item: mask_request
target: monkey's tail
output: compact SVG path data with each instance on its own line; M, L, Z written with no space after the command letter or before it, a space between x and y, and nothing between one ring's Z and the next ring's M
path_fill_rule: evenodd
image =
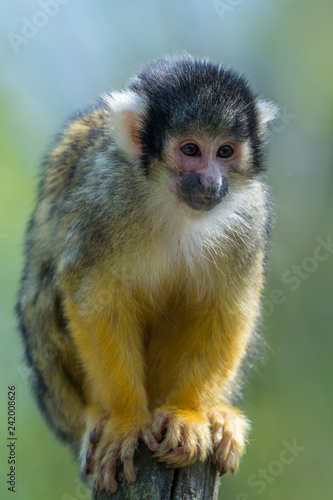
M31 386L40 409L48 422L60 439L70 444L76 453L79 451L80 443L84 430L83 414L86 403L82 388L82 379L83 375L75 352L75 348L61 312L61 299L51 284L50 276L42 283L38 280L39 289L30 279L24 278L16 310L18 316L20 329L25 349L25 359L28 366L27 378Z

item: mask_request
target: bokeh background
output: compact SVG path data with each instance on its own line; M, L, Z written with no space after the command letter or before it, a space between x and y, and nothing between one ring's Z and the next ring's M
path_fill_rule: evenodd
M267 177L275 199L275 219L269 263L269 277L264 306L264 335L268 344L266 364L258 363L241 404L253 423L249 446L238 475L223 477L219 498L231 500L328 500L333 498L332 459L333 425L332 411L333 303L333 195L332 135L333 125L333 39L332 34L333 2L301 0L225 0L221 1L183 0L100 1L76 0L11 0L0 5L1 58L0 105L0 250L1 278L0 303L1 355L0 419L1 498L15 498L6 488L7 460L7 385L15 385L17 389L17 478L15 499L20 500L80 500L90 498L90 494L78 484L76 465L68 449L55 439L37 410L27 386L20 341L13 311L22 261L21 247L26 223L31 213L36 193L38 164L68 113L89 103L106 90L122 88L130 76L144 63L160 56L184 51L232 66L248 76L256 92L276 102L280 109L280 116L270 128L270 169Z

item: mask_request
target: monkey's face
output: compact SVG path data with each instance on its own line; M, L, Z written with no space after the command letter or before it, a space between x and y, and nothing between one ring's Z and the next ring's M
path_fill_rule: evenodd
M229 194L230 174L234 172L241 173L244 162L246 149L243 144L223 136L212 138L201 132L183 134L176 138L171 139L167 146L168 162L172 168L173 173L170 188L177 198L194 210L209 211L221 202Z

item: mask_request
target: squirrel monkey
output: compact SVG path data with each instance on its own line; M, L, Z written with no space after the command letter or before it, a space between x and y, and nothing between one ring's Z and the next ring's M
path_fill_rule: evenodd
M263 148L267 123L275 117L275 106L256 97L243 77L231 70L204 60L184 56L159 60L146 67L132 79L125 91L107 94L93 107L74 116L60 135L44 163L37 206L29 225L25 247L26 261L17 308L33 389L41 409L59 437L71 444L78 456L84 473L94 479L97 488L113 493L117 490L116 465L119 459L127 480L134 483L136 476L133 455L140 439L169 467L182 467L210 457L221 474L236 469L245 447L248 421L233 404L242 366L259 319L269 218L267 189L261 175L264 169Z

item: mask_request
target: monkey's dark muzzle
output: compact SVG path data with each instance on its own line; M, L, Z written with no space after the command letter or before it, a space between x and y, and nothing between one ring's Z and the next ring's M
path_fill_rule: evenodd
M181 179L180 183L181 199L194 210L201 210L208 211L212 209L221 202L222 198L224 198L228 192L229 188L228 180L222 175L217 178L202 175L200 172L187 172Z

